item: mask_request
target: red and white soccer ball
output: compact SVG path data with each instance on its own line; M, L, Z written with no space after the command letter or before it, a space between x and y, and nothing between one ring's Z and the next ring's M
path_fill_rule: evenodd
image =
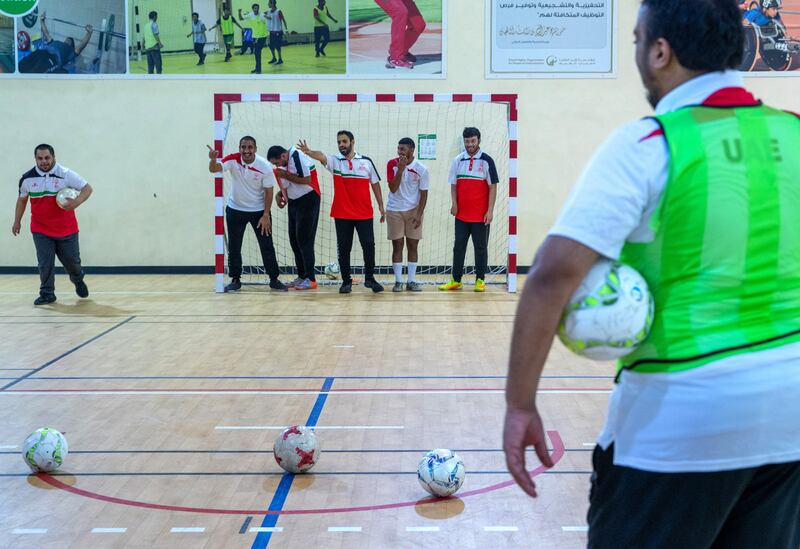
M318 461L321 450L317 439L312 429L304 426L292 426L283 430L274 442L273 451L276 462L285 470L292 473L304 473L311 469Z

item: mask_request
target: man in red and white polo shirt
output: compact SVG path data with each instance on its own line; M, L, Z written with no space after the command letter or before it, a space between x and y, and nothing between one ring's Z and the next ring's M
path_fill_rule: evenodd
M279 270L271 234L271 214L270 209L273 197L273 191L276 181L272 165L264 158L256 154L257 146L255 138L245 135L239 141L239 152L225 156L220 164L217 151L209 147L209 172L214 173L229 172L231 176L231 184L226 207L226 217L228 240L228 252L229 274L232 280L225 288L225 292L241 290L242 261L241 250L244 234L248 224L252 226L258 242L265 270L270 278L269 288L278 291L289 290L279 279Z
M418 259L418 244L422 236L423 213L426 205L429 186L429 176L427 168L415 158L415 144L412 138L404 137L397 144L398 157L387 162L387 179L390 191L387 202L387 231L393 247L392 262L395 279L394 292L403 292L402 275L402 265L404 240L408 248L408 280L405 288L409 291L422 291L422 286L416 282L415 277Z
M267 159L277 167L275 172L282 182L281 186L287 194L279 193L276 197L276 203L279 208L284 208L288 204L288 221L289 241L295 257L297 276L288 286L301 290L317 289L315 275L315 253L314 248L320 208L320 189L317 172L313 162L307 155L293 147L286 149L279 145L274 145L268 150Z
M34 150L36 166L22 176L19 183L19 197L17 201L12 233L15 237L20 233L22 220L29 198L31 203L31 229L36 250L41 284L39 297L34 301L34 305L45 305L56 301L54 272L56 255L61 262L75 287L77 295L83 299L89 295L84 279L79 250L78 225L74 210L89 198L93 189L81 176L57 163L53 147L47 144L40 144ZM57 204L56 196L60 190L67 187L80 191L75 199L68 199L62 207Z
M385 214L379 182L380 178L372 160L354 151L354 135L349 131L343 130L337 133L337 142L340 154L335 156L311 150L302 139L296 147L312 158L325 164L326 168L333 174L334 184L334 196L330 215L334 218L337 236L338 259L343 282L339 293L350 293L352 289L350 258L354 231L358 232L365 263L365 286L376 293L382 292L384 287L374 279L375 253L375 246L373 224L373 207L370 192L370 186L375 196L380 213L380 222L384 222Z
M493 159L480 149L481 133L476 127L466 127L462 134L465 151L454 159L449 175L452 202L451 213L455 218L455 235L453 267L451 280L446 284L439 286L440 290L458 290L462 288L462 278L467 245L471 236L473 242L476 268L475 292L485 292L485 274L488 267L488 241L499 178Z

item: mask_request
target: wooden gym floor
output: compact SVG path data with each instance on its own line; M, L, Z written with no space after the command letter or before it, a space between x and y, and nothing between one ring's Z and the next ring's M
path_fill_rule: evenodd
M425 292L374 295L358 285L350 296L339 296L336 287L284 294L251 287L237 294L215 295L209 276L87 276L91 298L78 301L66 276L57 277L57 303L35 309L38 277L4 275L0 300L0 418L0 547L298 547L548 547L569 548L585 546L585 524L592 443L601 426L612 381L612 366L583 361L556 345L546 370L539 399L557 465L546 473L531 463L541 495L533 501L511 484L500 449L504 405L503 390L509 339L517 298L496 287L481 295L470 291L445 294L428 287ZM435 447L454 448L466 463L467 478L456 498L431 503L416 480L416 465L424 451ZM323 452L311 475L284 476L271 456L272 441L282 427L292 424L316 425ZM61 471L51 476L31 476L19 453L26 435L43 425L64 431L71 451Z

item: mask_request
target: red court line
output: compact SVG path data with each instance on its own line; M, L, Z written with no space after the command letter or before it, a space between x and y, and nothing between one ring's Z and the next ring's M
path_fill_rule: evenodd
M426 498L421 500L363 506L332 508L304 509L285 509L274 511L270 511L262 509L246 510L177 506L151 503L103 495L71 486L46 473L39 473L35 475L41 480L54 487L73 494L88 498L115 504L149 509L209 514L242 515L296 515L358 512L410 507L435 503L452 499L460 499L483 494L506 488L515 484L515 480L510 480L462 493L458 495L445 498ZM563 442L557 431L547 431L553 447L552 458L555 465L562 459L565 450ZM531 478L543 473L547 468L541 465L529 472Z

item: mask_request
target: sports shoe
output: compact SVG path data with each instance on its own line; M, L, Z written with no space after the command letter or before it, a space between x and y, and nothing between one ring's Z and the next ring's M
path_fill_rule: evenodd
M394 292L402 292L403 290L403 283L398 281L399 282L395 282L395 283L392 290Z
M451 278L449 282L442 285L438 286L438 289L444 291L458 290L462 289L463 284L459 281L454 280L456 279Z
M279 65L281 65L285 62L281 59L279 60L274 64Z
M309 279L304 279L299 283L294 286L295 290L307 290L316 289L317 286L315 281L313 282Z
M365 279L364 284L365 288L369 288L375 293L379 293L384 291L384 287L378 282L374 279Z
M270 62L269 60L269 64L276 64L278 60L273 58Z
M385 67L388 69L400 68L409 69L413 69L414 65L413 63L404 59L390 59L386 62Z
M295 278L295 279L287 283L286 282L286 286L292 288L303 282L305 279L298 277Z
M241 288L241 283L239 278L233 278L232 280L224 289L225 292L239 291Z
M310 280L310 283L311 289L317 289L318 287L317 281L315 280Z
M403 59L408 61L412 63L416 63L417 61L417 56L409 52L407 52L403 55Z
M87 298L89 295L89 291L87 286L83 280L75 283L76 294L81 298Z
M269 284L269 287L274 291L280 291L284 292L288 291L288 287L279 280L277 279L272 279Z
M56 301L56 295L41 295L34 301L34 305L37 306L44 305L52 303Z
M406 291L419 292L423 291L423 288L421 284L415 281L409 281L406 285Z
M484 292L486 291L486 287L485 283L483 279L476 279L474 291L477 292Z
M352 292L352 282L348 281L347 282L343 282L339 289L339 293L342 294L348 294Z

